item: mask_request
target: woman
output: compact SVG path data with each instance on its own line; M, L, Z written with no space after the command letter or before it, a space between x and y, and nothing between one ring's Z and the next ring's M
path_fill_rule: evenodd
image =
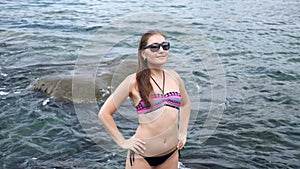
M156 31L149 31L141 37L138 50L138 68L136 73L132 74L125 78L113 93L106 101L101 108L98 115L107 130L117 144L124 149L128 150L128 155L126 161L126 168L139 169L153 168L158 169L178 169L178 150L183 148L186 142L188 124L190 113L190 102L182 80L175 71L162 69L167 61L170 43L166 41L165 36L162 32ZM134 136L129 139L124 138L118 129L112 117L118 108L127 97L130 97L133 102L136 106L139 124L137 128ZM178 127L178 119L179 121L179 130Z

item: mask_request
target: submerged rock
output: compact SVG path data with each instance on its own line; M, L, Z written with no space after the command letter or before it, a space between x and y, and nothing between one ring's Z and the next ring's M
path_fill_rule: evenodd
M102 89L105 88L104 86L100 87L99 84L100 84L99 80L96 80L94 84L90 84L90 80L84 76L80 77L76 77L80 79L82 87L81 89L82 91L82 95L81 99L76 99L76 101L73 99L72 92L72 83L73 77L70 75L49 75L41 78L36 81L30 86L27 88L34 91L39 91L44 93L49 96L52 96L57 99L60 100L71 102L79 102L77 103L84 102L90 102L96 99L96 100L100 100L103 96L103 94L104 94ZM96 86L95 87L95 93L93 94L89 94L85 92L85 86L90 86L92 85Z
M42 92L49 96L59 100L70 102L79 103L85 103L96 102L101 100L105 100L110 94L113 89L126 77L136 71L136 67L137 63L134 61L124 61L117 64L110 64L108 68L102 68L108 72L106 73L102 73L93 79L89 73L81 73L78 75L74 76L73 73L67 72L64 74L55 74L44 76L33 82L27 89ZM72 91L76 90L76 97L72 95ZM111 71L107 71L107 69L114 69ZM74 90L74 85L76 87Z

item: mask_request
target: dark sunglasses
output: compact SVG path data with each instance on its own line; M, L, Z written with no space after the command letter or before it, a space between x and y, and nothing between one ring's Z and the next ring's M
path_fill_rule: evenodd
M144 49L151 48L149 49L153 52L155 52L159 51L160 47L162 47L164 51L165 50L169 50L170 46L170 43L168 42L162 42L161 44L158 43L154 43L147 46L142 49Z

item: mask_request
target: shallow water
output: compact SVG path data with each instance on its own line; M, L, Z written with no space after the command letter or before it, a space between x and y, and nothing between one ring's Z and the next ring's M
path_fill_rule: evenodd
M175 56L181 56L182 65L176 68L188 84L192 86L188 91L193 92L193 85L199 87L200 101L200 111L197 106L192 108L197 117L190 129L187 143L180 160L186 166L192 168L300 168L300 127L299 100L300 57L299 44L300 3L295 0L281 2L257 1L246 2L242 1L189 1L182 2L178 0L166 3L158 1L65 1L28 1L1 1L0 22L0 130L1 168L123 168L124 157L106 149L92 140L83 129L77 117L73 104L59 101L39 93L26 90L27 86L40 77L53 73L61 73L73 70L75 63L87 41L99 30L109 23L127 15L143 12L167 13L177 17L199 30L213 45L221 61L226 77L226 96L225 107L217 129L210 138L203 143L198 138L207 117L211 100L211 82L202 64L202 59L192 59L195 55L179 44L178 39L172 41L177 45L171 47ZM124 43L118 44L107 57L111 59L136 50L136 37ZM128 136L132 135L136 123L125 121L122 131ZM124 124L124 119L117 117L117 124ZM106 71L106 66L99 70Z

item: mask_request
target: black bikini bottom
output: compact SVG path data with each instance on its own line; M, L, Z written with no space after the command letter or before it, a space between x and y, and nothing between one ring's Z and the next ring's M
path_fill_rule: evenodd
M165 162L172 154L178 150L178 151L180 150L176 149L171 152L167 154L162 156L148 157L143 157L148 163L151 166L156 166L161 164ZM130 151L130 163L132 167L132 163L134 160L134 154L136 154L132 151Z

